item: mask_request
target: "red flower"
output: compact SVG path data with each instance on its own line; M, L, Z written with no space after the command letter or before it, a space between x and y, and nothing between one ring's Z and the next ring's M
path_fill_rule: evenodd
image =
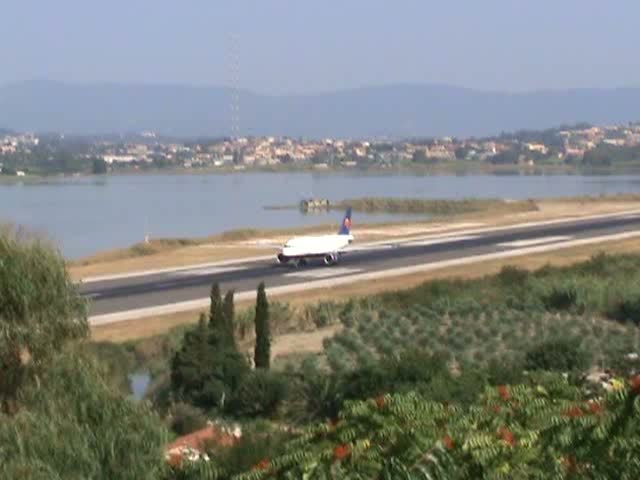
M455 447L455 443L453 439L448 435L446 435L442 440L443 443L446 449L451 450L453 450Z
M604 412L604 408L600 403L592 401L593 402L589 402L588 407L592 414L596 415L600 415Z
M497 387L498 391L499 394L502 399L506 401L510 399L511 395L507 386L505 385L501 385Z
M630 383L631 389L633 393L640 394L640 375L637 375L630 379Z
M571 408L566 412L567 416L571 418L578 418L584 416L584 411L579 406L575 406Z
M270 460L265 458L265 459L262 460L252 468L255 470L265 470L270 468L271 467Z
M339 461L342 460L350 455L351 451L349 445L343 444L335 447L334 452L334 458Z
M511 446L514 447L517 443L514 433L509 429L505 427L501 427L498 433L502 440L504 441Z
M382 408L385 406L386 402L384 395L379 395L375 400L375 402L378 408Z

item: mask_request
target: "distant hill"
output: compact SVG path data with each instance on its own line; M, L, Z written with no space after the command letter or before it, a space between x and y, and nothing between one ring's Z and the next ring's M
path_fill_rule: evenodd
M333 137L480 136L521 129L540 129L558 125L585 122L597 124L619 123L640 120L640 88L600 89L584 89L513 94L477 91L463 88L434 85L392 85L354 89L312 95L268 96L245 91L240 92L240 128L243 135L283 135L321 138ZM197 87L173 85L149 85L101 84L79 85L45 81L29 81L0 87L0 124L22 131L49 131L84 134L121 133L148 130L171 136L217 136L230 134L230 110L229 89L221 87Z

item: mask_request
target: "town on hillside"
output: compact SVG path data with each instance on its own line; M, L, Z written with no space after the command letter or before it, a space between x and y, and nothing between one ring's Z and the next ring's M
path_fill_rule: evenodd
M640 160L640 123L630 123L625 125L599 126L584 124L538 131L526 130L483 138L418 138L398 140L371 139L367 140L339 139L330 138L318 140L277 137L220 138L181 140L166 138L152 132L113 137L84 137L53 134L41 135L0 131L0 174L13 176L60 174L99 174L115 171L158 169L182 169L225 168L239 170L255 168L310 168L314 169L407 167L425 165L488 165L595 167L625 166Z

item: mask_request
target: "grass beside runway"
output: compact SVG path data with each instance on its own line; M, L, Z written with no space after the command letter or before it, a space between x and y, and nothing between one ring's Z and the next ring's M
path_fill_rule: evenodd
M505 264L533 270L549 264L556 266L566 266L587 259L600 252L613 253L640 253L640 238L611 242L604 244L568 248L526 256L505 259L485 261L459 266L404 276L373 280L344 285L337 289L331 288L311 290L278 297L278 300L286 301L294 308L303 307L330 299L340 301L344 301L356 297L363 297L379 293L409 289L430 280L449 278L458 278L469 279L497 273ZM92 339L99 341L109 341L120 342L160 335L177 326L192 324L197 321L199 311L191 311L136 320L129 320L92 328ZM239 311L254 306L252 301L239 302L237 307Z
M126 249L114 250L69 263L70 275L77 280L88 277L125 273L161 268L182 267L201 263L253 257L259 255L275 254L278 245L292 235L307 234L335 233L335 222L327 225L293 229L271 230L243 229L199 239L163 239L153 240L148 244L138 244ZM535 209L530 205L525 208L519 203L513 204L513 208L504 206L499 209L492 208L492 201L477 201L485 207L477 211L462 213L459 208L456 213L438 216L429 221L368 225L361 225L355 220L354 232L359 242L396 239L401 237L427 234L435 228L456 230L462 222L480 222L487 226L500 226L532 221L541 221L569 217L576 217L625 211L640 208L640 196L628 195L540 200L535 201Z

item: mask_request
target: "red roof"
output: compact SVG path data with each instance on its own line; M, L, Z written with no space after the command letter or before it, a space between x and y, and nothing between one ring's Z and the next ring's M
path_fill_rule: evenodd
M233 446L239 439L231 433L227 433L212 424L210 426L184 436L178 438L165 447L165 451L169 456L169 461L173 464L181 462L182 455L181 451L184 449L190 449L203 452L207 443L214 443L219 446L228 447Z

